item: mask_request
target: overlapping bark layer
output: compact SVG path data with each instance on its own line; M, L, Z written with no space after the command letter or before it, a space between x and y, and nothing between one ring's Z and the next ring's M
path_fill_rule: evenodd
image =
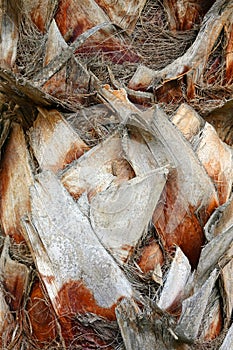
M64 0L54 2L35 0L33 1L1 1L0 90L0 145L1 149L0 198L1 239L0 244L0 346L5 349L119 349L194 349L207 348L226 350L232 342L232 273L233 217L232 211L233 155L232 100L222 104L222 99L232 97L232 2L221 0L188 3L184 1L153 2L142 0L119 2L93 0L83 1ZM198 28L196 38L185 53L160 69L139 66L147 60L136 51L139 45L146 48L143 23L145 19L158 29L153 32L168 50L172 40L177 42L181 31L185 35ZM94 58L101 63L102 71L92 71L87 63ZM218 108L198 114L210 99ZM139 40L134 34L140 26L142 35ZM225 44L222 48L219 39L224 36Z

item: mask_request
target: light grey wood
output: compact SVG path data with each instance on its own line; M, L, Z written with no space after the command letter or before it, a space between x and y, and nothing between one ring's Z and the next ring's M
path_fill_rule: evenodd
M123 154L120 137L119 133L115 133L99 144L87 152L76 161L75 161L60 174L60 178L62 183L74 198L79 198L82 193L86 192L90 201L91 201L92 196L101 191L106 189L111 183L117 181L117 176L113 176L113 167L115 162L123 159Z
M182 312L175 330L175 332L182 341L192 342L196 340L199 330L205 311L208 301L215 283L218 276L217 270L214 270L210 276L202 286L201 288L196 291L196 293L187 299L184 300L182 304Z
M166 281L163 288L157 304L162 310L167 310L176 304L180 305L185 294L185 287L191 273L191 267L188 260L179 247L177 247L175 256L173 260L170 268L167 275Z
M126 350L140 350L144 349L153 350L163 350L167 349L165 346L157 347L162 345L161 342L156 339L152 324L141 314L140 310L133 300L123 299L116 309L116 313L118 324L120 328L121 334L123 338Z
M224 204L223 205L218 207L210 218L206 224L204 228L206 237L209 241L211 240L218 235L219 235L226 231L229 227L233 225L233 194L230 199Z
M222 307L221 300L218 288L214 287L208 301L206 308L200 328L201 332L198 338L204 341L207 341L216 338L219 334L220 330L222 326Z
M119 185L111 185L104 191L97 194L92 200L90 208L90 215L92 226L96 234L105 247L110 250L117 260L124 261L131 255L133 250L147 228L155 207L160 197L162 191L166 182L166 169L157 169L140 177L136 177Z
M78 206L69 194L53 174L47 171L37 176L36 181L31 190L31 202L32 210L30 218L24 220L25 233L27 237L38 271L45 285L51 301L57 314L61 314L64 310L60 309L60 302L59 293L64 285L68 285L74 282L83 284L92 295L98 307L106 309L112 308L120 297L131 297L133 293L131 286L121 270L113 259L100 243L93 231L90 223L87 217L83 215ZM75 307L70 306L70 311L75 312ZM82 308L82 300L80 300L78 306Z
M126 92L122 89L116 93L109 88L101 88L99 90L99 92L117 113L121 122L136 127L143 136L155 159L160 166L166 164L176 168L179 173L179 180L180 186L178 196L183 202L184 212L186 212L187 208L186 204L189 203L194 207L199 206L197 210L197 216L199 211L203 211L205 206L214 205L218 205L218 199L216 191L212 182L198 160L191 146L179 131L168 119L164 112L158 107L147 111L143 113L127 99ZM175 214L172 218L176 219ZM157 141L159 139L159 145ZM127 148L126 153L127 156Z
M126 158L131 165L134 171L137 176L144 176L148 173L161 166L156 160L147 145L143 137L136 127L128 126L124 131L122 141L122 145L124 152ZM164 166L168 165L168 162L165 162Z
M233 341L233 324L232 324L228 331L226 336L222 344L219 349L220 350L228 350L232 349Z
M154 304L151 308L148 304L144 309L140 309L136 303L131 299L124 298L117 307L116 310L117 321L119 326L126 350L166 350L187 350L191 348L188 345L178 341L178 338L174 331L174 321L170 316L170 315L164 312Z
M185 105L181 105L176 114L171 120L179 129L190 142L198 158L216 187L218 194L220 204L225 203L229 198L232 192L233 174L233 157L232 148L230 147L221 140L213 126L206 122L190 107Z
M230 246L233 241L233 225L221 234L217 236L208 243L202 250L199 262L197 268L195 280L195 287L196 289L200 288L217 265L219 261L224 255L227 250Z
M173 212L167 225L167 232L172 232L180 222L180 218L186 214L190 207L194 208L201 225L208 207L216 207L218 204L218 199L216 191L212 182L198 160L191 146L176 127L169 121L167 117L158 106L154 111L153 118L151 122L144 120L142 115L137 114L130 117L128 123L138 124L137 125L153 135L155 137L153 138L143 135L151 151L156 159L161 162L160 157L162 160L165 156L171 167L174 167L176 174L176 179L178 190L174 189L176 192L176 203L173 204ZM176 210L178 210L179 216L177 216ZM159 148L157 139L159 141ZM161 153L158 152L162 149Z
M231 321L232 314L233 310L233 261L233 242L225 255L225 257L224 255L225 261L229 261L222 269L221 267L220 273L221 289L220 289L222 296L224 306L225 320L225 324L228 325Z
M112 2L112 0L103 0L100 4L107 14L111 22L115 24L121 28L126 30L129 34L131 34L139 17L142 10L146 2L146 0L126 0L128 1L123 0L119 0L116 2Z
M74 130L57 110L47 110L43 108L39 108L39 114L28 134L29 136L31 146L35 157L39 165L42 170L50 170L56 172L64 168L69 163L77 157L80 157L88 147Z

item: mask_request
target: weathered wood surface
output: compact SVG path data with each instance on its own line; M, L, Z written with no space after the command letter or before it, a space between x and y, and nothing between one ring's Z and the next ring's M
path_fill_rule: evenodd
M78 1L72 0L62 0L59 4L58 10L55 17L58 26L63 36L68 41L73 42L76 38L89 29L104 22L108 22L110 26L100 31L77 51L85 54L90 53L94 53L100 50L111 59L116 62L121 63L125 61L130 61L134 62L138 60L138 56L136 53L132 52L128 45L125 44L120 35L116 35L117 31L112 24L112 22L102 8L93 0Z
M214 212L210 218L205 226L205 234L206 238L210 241L215 237L220 234L221 234L226 231L229 227L233 225L233 215L232 217L233 209L233 194L230 199L223 205L218 207Z
M232 14L233 8L233 4L225 0L217 0L206 14L198 34L194 42L184 55L178 58L170 64L158 71L152 70L144 66L139 66L139 67L128 85L130 89L139 90L145 90L151 87L157 89L168 81L177 79L191 71L194 75L192 79L192 84L200 80L209 56L214 45L225 23Z
M95 1L107 14L111 22L117 25L121 28L126 30L129 34L130 33L132 32L143 8L146 2L146 0L138 0L128 1L120 0L114 3L110 0L95 0Z
M143 307L140 308L132 299L128 299L124 298L116 308L117 321L119 326L126 350L139 350L143 349L164 350L187 350L191 348L186 344L179 342L177 336L174 331L174 327L175 323L173 318L167 313L161 310L158 306L154 305Z
M32 111L36 108L33 106L41 106L46 107L50 106L59 107L62 109L75 110L67 101L62 101L52 96L38 88L34 84L24 77L20 76L16 76L13 72L7 69L0 68L0 91L5 94L10 95L13 101L20 106L24 113L23 115L25 119L27 123L28 122L27 126L32 124L30 124L33 119L33 115Z
M207 122L202 130L202 136L197 146L196 153L202 164L206 170L208 174L215 184L218 194L220 204L225 203L229 198L232 192L233 176L233 154L232 149L222 142L219 138L214 128L209 124Z
M93 229L103 244L112 254L118 260L126 261L129 256L132 255L133 250L147 228L152 216L155 207L160 197L162 191L166 182L166 178L164 169L158 169L142 177L137 177L125 182L118 186L110 186L104 191L97 194L92 200L90 208L90 217Z
M91 36L100 30L100 29L105 27L109 25L108 23L104 22L86 31L82 34L69 46L67 46L67 48L62 50L62 52L57 54L48 64L48 65L44 67L42 71L37 74L37 76L35 76L33 80L35 85L38 86L42 86L60 70L62 69L69 59L71 59L75 52L78 48L80 46Z
M9 245L10 247L9 236L5 240L3 249L1 253L0 262L0 274L1 278L0 295L0 345L2 348L6 347L12 336L13 330L15 326L15 321L13 316L9 305L13 306L13 310L17 312L19 309L25 288L25 283L28 277L28 275L25 270L27 270L26 265L24 271L20 269L23 265L19 263L19 272L16 268L17 263L10 259L9 254ZM9 298L6 301L6 295Z
M162 84L165 92L170 81L186 76L180 83L188 86L188 91L182 90L184 100L201 87L205 65L222 27L229 32L225 44L226 63L224 84L231 82L232 2L217 0L206 16L196 40L186 54L174 62L174 71L170 65L159 71L148 71L148 86L152 92L134 92L128 88L113 91L108 85L102 86L99 80L78 61L77 53L92 54L102 50L97 59L108 57L119 64L125 61L135 62L138 58L120 36L117 26L130 33L146 0L120 1L113 4L110 0L63 0L50 2L46 0L21 1L3 0L1 13L0 78L0 89L5 95L1 110L9 113L2 116L3 126L0 147L5 143L0 175L0 216L2 232L6 237L0 260L1 277L0 302L0 341L3 349L42 347L59 340L63 348L113 348L111 334L117 334L116 317L127 349L190 349L183 341L195 342L200 334L200 342L213 339L230 325L232 314L232 197L224 206L218 207L203 231L203 227L212 211L228 199L232 190L232 150L222 143L208 123L204 124L202 119L189 107L183 105L172 119L177 128L157 109L144 112L131 103L127 97L146 105L155 101L156 91ZM78 104L91 100L103 102L119 119L119 132L84 154L86 146L57 111L44 110L51 107L77 113ZM211 3L197 0L194 5L184 1L168 0L163 3L174 4L172 16L177 18L176 28L188 28L194 24L186 22L187 16L198 22L197 13L203 14ZM232 100L221 109L213 112L205 120L213 119L218 129L223 120L224 129L220 137L230 145L232 141ZM22 57L32 53L33 49L28 47L29 38L35 44L40 37L40 49L45 55L39 58L39 67L44 63L44 68L35 74L29 72ZM23 265L9 248L9 235L19 242L26 238L35 263L26 261ZM9 139L5 139L12 121L4 117L22 121L24 130L14 123ZM195 270L191 276L189 263L178 246L174 259L175 245L181 246ZM231 327L222 346L230 346L233 340ZM28 281L30 273L35 267L40 278ZM157 230L147 228L157 202L153 220ZM222 60L218 56L215 63L208 61L209 71ZM157 296L161 308L175 314L174 318L154 303ZM165 273L169 259L173 259L166 279ZM138 296L133 288L134 282L139 294L144 293L145 299ZM221 301L216 281L219 272ZM117 88L121 85L110 76L113 86ZM30 132L28 132L39 111L39 115ZM183 12L175 7L183 3ZM144 89L142 80L136 89ZM182 301L182 316L178 318ZM117 265L128 258L127 264ZM14 242L10 248L21 246ZM52 19L58 5L56 19ZM31 175L42 171L36 178ZM30 341L26 346L25 334ZM96 320L101 326L95 328ZM81 47L76 47L86 38ZM3 285L7 294L2 294ZM34 22L40 33L33 27Z
M143 174L132 179L129 179L134 176L134 164L130 174L130 169L124 157L121 141L118 134L115 134L88 152L76 162L63 172L62 178L62 182L74 198L78 198L82 193L87 192L90 203L90 218L95 232L106 248L110 250L115 257L121 260L125 261L134 248L147 226L152 216L155 207L160 196L166 181L167 169L151 168L146 167L147 160L140 164L143 170L145 164L147 171Z
M54 19L49 27L48 38L46 44L46 49L43 63L44 67L37 75L34 79L36 84L43 85L43 91L44 91L63 100L67 99L73 103L76 101L78 102L85 103L89 94L90 84L90 75L86 69L71 52L68 52L68 56L64 53L72 49L65 41L60 32ZM65 58L61 66L61 58ZM66 58L70 56L69 60ZM47 77L47 71L49 75Z
M216 338L220 333L222 329L223 325L223 313L221 307L221 300L220 295L216 286L213 290L211 295L208 301L205 312L200 329L201 329L200 339L204 341L210 341Z
M217 265L221 257L222 258L233 241L233 226L231 226L220 234L214 238L202 249L199 262L197 267L196 276L195 287L196 289L202 286L204 282Z
M174 31L180 30L182 31L186 30L190 30L193 26L199 22L201 16L203 11L202 10L201 1L189 2L188 2L184 0L166 0L164 1L164 5L168 17L168 21L170 29Z
M96 84L96 87L99 97L103 103L107 103L109 107L113 109L113 110L117 115L120 121L124 124L126 124L131 114L136 114L140 113L140 111L134 104L129 101L126 91L122 88L118 90L113 90L107 83L103 86L99 84Z
M49 1L51 0L24 0L22 5L23 5L23 11L25 11L26 15L30 16L33 22L36 26L42 33L46 33L53 18L55 14L59 1L57 0Z
M0 58L1 66L12 67L14 66L17 54L18 34L17 21L18 23L17 14L17 9L15 12L15 5L10 1L3 0L1 4L2 8L0 14L0 33L1 37L0 50Z
M16 327L15 322L12 314L10 311L9 305L6 303L5 296L5 291L1 285L0 290L0 345L2 349L7 348L7 346L9 342L12 337L12 335L15 325Z
M87 152L79 159L75 161L62 172L60 176L62 183L73 197L78 200L82 193L87 192L89 202L95 194L104 190L112 183L119 184L132 178L135 176L134 171L124 158L120 135L117 132Z
M182 304L182 312L175 330L175 332L181 340L189 342L193 342L197 337L198 333L205 311L208 301L217 278L218 274L216 270L214 270L206 281L196 292L196 293L187 299L184 300Z
M22 230L21 219L22 216L27 214L30 210L30 206L29 189L33 182L33 178L29 155L23 130L19 124L13 124L12 128L1 163L0 182L0 191L1 195L0 202L0 214L2 227L5 234L12 236L17 243L24 239Z
M233 13L228 19L224 27L226 38L227 36L227 45L225 49L226 61L226 75L225 73L227 83L230 84L232 83L233 71L233 23Z
M153 136L158 138L155 142L149 138L145 139L155 158L159 161L164 158L164 152L173 169L170 172L167 183L161 201L161 205L156 208L153 221L166 247L170 248L175 244L181 247L184 253L190 260L194 267L197 262L204 239L202 229L203 224L205 223L211 213L218 205L218 201L214 187L212 183L199 163L191 147L162 112L156 109L151 126ZM163 147L157 147L158 140ZM162 154L158 151L163 148Z
M220 347L219 350L227 350L231 349L233 342L233 324L232 324L228 331L228 332L224 340L224 341Z
M23 305L22 303L23 299L26 294L29 279L30 271L27 266L12 259L11 259L9 250L10 246L10 239L8 235L5 239L4 245L1 256L0 261L1 279L1 283L2 283L7 294L8 304L11 310L18 313L20 309Z
M31 189L31 216L24 220L25 231L36 265L57 315L61 318L63 336L69 343L75 335L72 330L75 322L74 317L77 313L84 313L91 312L111 320L115 319L115 308L117 301L123 297L132 297L133 293L132 287L116 263L100 243L93 231L88 218L84 216L75 202L53 174L49 172L43 172L36 179L35 183Z
M43 61L43 65L46 66L58 55L59 55L63 52L62 51L68 48L68 46L66 42L62 36L58 28L55 20L53 19L50 25L48 32L48 36L46 44L45 52ZM51 77L48 77L48 81L49 79Z
M164 157L165 159L159 162L154 156L144 139L142 131L139 132L138 128L134 127L135 126L128 125L123 134L122 144L125 156L128 161L131 165L134 171L137 176L145 176L147 173L152 171L160 166L168 169L170 165L168 160ZM159 146L159 142L158 143Z
M233 245L232 243L229 249L224 258L228 261L230 261L220 270L220 274L221 292L223 301L225 318L225 325L229 326L229 325L231 321L233 309L233 292L232 294L233 286L233 273L232 275L233 267Z
M179 247L177 247L175 256L173 260L170 268L167 275L166 280L157 304L160 308L169 312L177 314L181 310L181 306L182 300L185 296L185 289L187 282L190 277L191 271L191 267L188 260Z
M124 89L113 91L107 86L98 89L99 92L116 112L123 124L127 124L136 127L138 131L143 137L158 166L163 166L169 164L171 168L166 186L163 194L161 198L161 204L156 208L153 221L164 243L166 248L171 249L176 244L181 247L185 254L190 260L194 267L197 263L201 248L204 242L204 237L202 228L212 212L219 204L216 191L212 182L197 159L195 154L190 144L185 140L183 136L159 109L151 110L142 113L138 108L128 101ZM139 161L129 149L127 156L127 141L126 143L125 152L128 159L133 158L135 164ZM140 144L134 150L139 154L137 148L143 149ZM144 150L148 153L148 149L144 147ZM151 157L148 154L144 159Z
M0 149L0 160L1 158L1 154L2 148L7 138L10 131L11 121L8 119L6 119L0 118ZM4 112L3 115L4 117Z
M199 115L192 107L185 103L182 103L176 112L171 118L172 123L179 129L187 140L192 143L192 142L195 143L195 136L198 135L204 125L204 121Z
M49 110L38 108L39 112L37 119L34 122L29 134L30 144L37 161L42 170L50 170L54 172L61 170L74 160L79 158L88 148L88 147L57 110Z
M155 336L152 323L145 319L141 313L139 307L135 304L133 300L123 299L116 309L116 313L117 319L124 342L126 350L140 350L144 348L150 350L155 350L159 349L161 350L166 349L162 347L158 348L158 341Z
M48 67L49 63L58 55L61 55L62 51L68 48L68 46L61 34L54 19L53 20L50 26L48 31L48 35L43 63L43 67ZM67 89L66 83L67 77L67 68L68 62L74 58L72 58L65 63L63 69L58 65L56 74L52 76L48 76L46 82L46 73L43 77L43 68L41 72L37 73L37 80L39 73L39 78L43 86L44 80L45 82L43 90L55 96L61 96Z
M213 125L221 140L225 142L231 146L233 145L233 133L232 116L233 100L231 99L222 106L223 107L216 108L209 113L208 114L205 118L206 121Z
M204 120L198 116L196 112L186 105L181 105L173 118L172 116L172 121L191 143L196 154L210 177L214 183L217 189L220 205L226 202L231 194L232 190L233 176L233 153L231 148L221 141L213 127L207 122L204 126Z

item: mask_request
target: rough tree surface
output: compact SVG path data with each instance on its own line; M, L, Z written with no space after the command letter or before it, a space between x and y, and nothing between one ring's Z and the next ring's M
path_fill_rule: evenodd
M0 301L0 348L6 350L74 350L78 349L137 350L233 350L233 278L233 59L233 2L228 0L128 0L124 1L96 0L1 0L0 5Z

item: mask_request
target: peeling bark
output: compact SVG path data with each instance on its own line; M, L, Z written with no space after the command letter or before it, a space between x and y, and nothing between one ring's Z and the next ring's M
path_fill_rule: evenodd
M170 313L174 313L177 315L181 310L181 306L182 300L185 295L185 287L191 273L191 267L188 260L179 247L177 247L175 256L173 260L167 276L166 281L162 290L158 303L157 303L160 308Z
M5 240L5 242L1 256L0 261L0 267L2 278L2 282L7 293L7 302L13 312L18 312L22 306L22 301L25 295L27 288L29 280L29 276L30 272L26 265L20 263L11 259L9 253L10 241L9 236Z
M221 305L220 295L217 288L214 288L208 302L202 322L201 326L201 330L200 339L206 341L210 341L216 338L220 333L223 327L223 316L222 312Z
M161 111L157 108L153 116L153 111L142 112L128 101L124 90L113 91L108 87L104 87L97 90L117 113L121 121L137 128L142 135L157 164L161 166L168 164L173 168L169 174L167 184L161 197L160 202L155 211L153 221L167 249L172 250L175 244L181 247L185 254L190 260L194 267L197 263L201 249L204 242L204 238L202 227L218 204L217 194L211 181L202 168L189 144ZM133 158L138 162L137 156ZM142 147L140 142L137 147Z
M195 136L197 136L201 131L204 125L204 121L198 114L194 109L187 104L183 103L179 107L175 114L172 116L171 120L174 125L179 129L187 140L191 143L195 143Z
M56 11L59 1L57 0L50 1L48 0L24 0L23 3L23 8L26 13L30 16L33 22L36 26L42 33L46 33L48 29L54 15Z
M233 80L233 15L231 15L226 23L225 28L224 26L227 43L227 45L225 50L226 60L226 83L228 84L232 84Z
M221 234L226 231L229 227L233 226L233 218L232 214L233 210L233 196L231 196L227 203L217 208L213 214L208 221L205 227L205 234L208 240L210 241L218 235Z
M213 125L217 132L220 139L231 146L233 145L233 127L232 118L233 100L229 100L229 101L225 103L222 107L212 110L204 119L212 125Z
M219 202L220 205L225 203L229 198L232 192L233 174L233 154L231 148L220 140L215 130L211 125L207 123L203 126L204 122L197 114L196 112L191 110L191 108L184 105L182 105L172 119L172 121L192 144L196 154L210 177L214 183L218 192Z
M201 1L192 1L188 2L184 0L165 0L164 2L164 6L168 17L168 21L170 29L174 31L180 30L182 31L186 30L190 30L196 24L200 22L200 18L202 15Z
M21 217L30 211L30 206L29 189L33 182L33 178L29 155L26 144L22 128L18 124L14 124L8 141L5 150L1 165L0 182L0 190L1 194L0 205L1 210L0 213L1 223L5 234L11 236L18 243L24 240L21 223Z
M97 194L92 200L90 208L90 215L92 226L96 234L104 245L118 261L126 261L128 257L132 255L134 249L147 227L151 218L155 207L159 199L166 181L164 169L157 169L152 172L142 177L137 177L125 182L118 186L110 186L104 191Z
M196 275L195 288L201 287L206 279L217 265L220 260L224 255L231 244L233 240L233 236L232 234L233 230L233 226L230 226L227 230L223 232L210 241L202 250L199 262L197 268Z
M223 299L224 309L225 317L226 315L225 321L225 325L228 327L231 321L233 308L233 295L232 291L233 287L233 278L232 274L233 268L233 245L232 243L230 248L225 259L230 261L221 269L221 276L220 274L221 280L221 290Z
M44 172L37 177L36 182L31 190L32 211L31 218L24 220L25 233L31 248L34 259L55 311L60 320L63 335L68 345L77 334L75 330L75 316L79 313L84 314L91 312L110 320L115 320L115 306L122 297L131 297L133 293L132 288L123 273L112 258L103 247L94 233L87 217L84 216L77 205L52 173Z
M146 0L135 0L127 1L121 0L116 2L111 0L95 0L95 1L107 14L112 23L116 24L117 25L121 28L126 30L129 34L132 33L133 30L143 8L146 2Z
M97 32L102 28L109 26L109 22L104 22L86 31L82 34L69 46L59 54L54 57L42 70L33 80L35 85L38 86L42 86L59 71L62 69L69 59L71 59L75 52L78 48L81 45L91 36Z
M64 56L64 52L70 49L61 34L56 24L55 20L53 20L49 29L44 62L44 68L35 79L36 84L43 85L43 90L51 95L61 99L67 99L73 102L82 103L87 102L90 86L90 75L85 67L81 65L74 55L73 55L65 62L60 67L60 58ZM47 70L51 68L51 72ZM39 82L36 80L39 79Z
M63 36L68 41L73 42L76 38L89 29L100 24L100 23L107 22L110 24L109 28L105 28L98 33L81 48L76 52L81 52L85 54L90 53L95 53L98 51L102 52L115 62L122 63L126 61L134 62L138 61L138 55L131 50L123 41L116 31L108 17L98 4L93 0L87 0L80 2L73 0L62 0L59 5L57 14L55 18L58 26Z
M32 149L39 165L42 170L50 170L56 173L59 170L61 170L74 160L79 158L89 147L83 142L79 136L69 125L58 111L54 110L49 111L39 107L39 114L31 129L29 136Z
M112 182L119 185L123 182L133 178L135 175L133 170L124 158L121 143L120 135L117 133L109 137L104 141L96 146L86 153L61 173L61 182L73 197L73 198L78 199L85 191L90 202L95 195L109 187Z
M1 35L0 52L0 60L1 66L4 66L12 68L14 67L17 53L18 35L17 21L10 5L5 4L6 8L1 9L0 16ZM4 4L7 1L3 1Z
M232 345L233 341L233 324L232 324L228 331L228 332L225 338L223 343L220 347L219 350L229 350Z
M140 350L144 348L151 350L158 350L156 349L164 350L166 347L159 347L158 349L158 341L155 336L153 329L152 323L145 319L142 320L142 316L140 314L140 310L136 304L131 300L123 300L117 308L116 311L117 319L121 332L126 350Z
M182 304L182 312L175 331L178 336L182 340L186 342L193 342L197 337L208 301L217 278L217 272L215 269L210 276L203 285L194 295L189 298L184 300Z

